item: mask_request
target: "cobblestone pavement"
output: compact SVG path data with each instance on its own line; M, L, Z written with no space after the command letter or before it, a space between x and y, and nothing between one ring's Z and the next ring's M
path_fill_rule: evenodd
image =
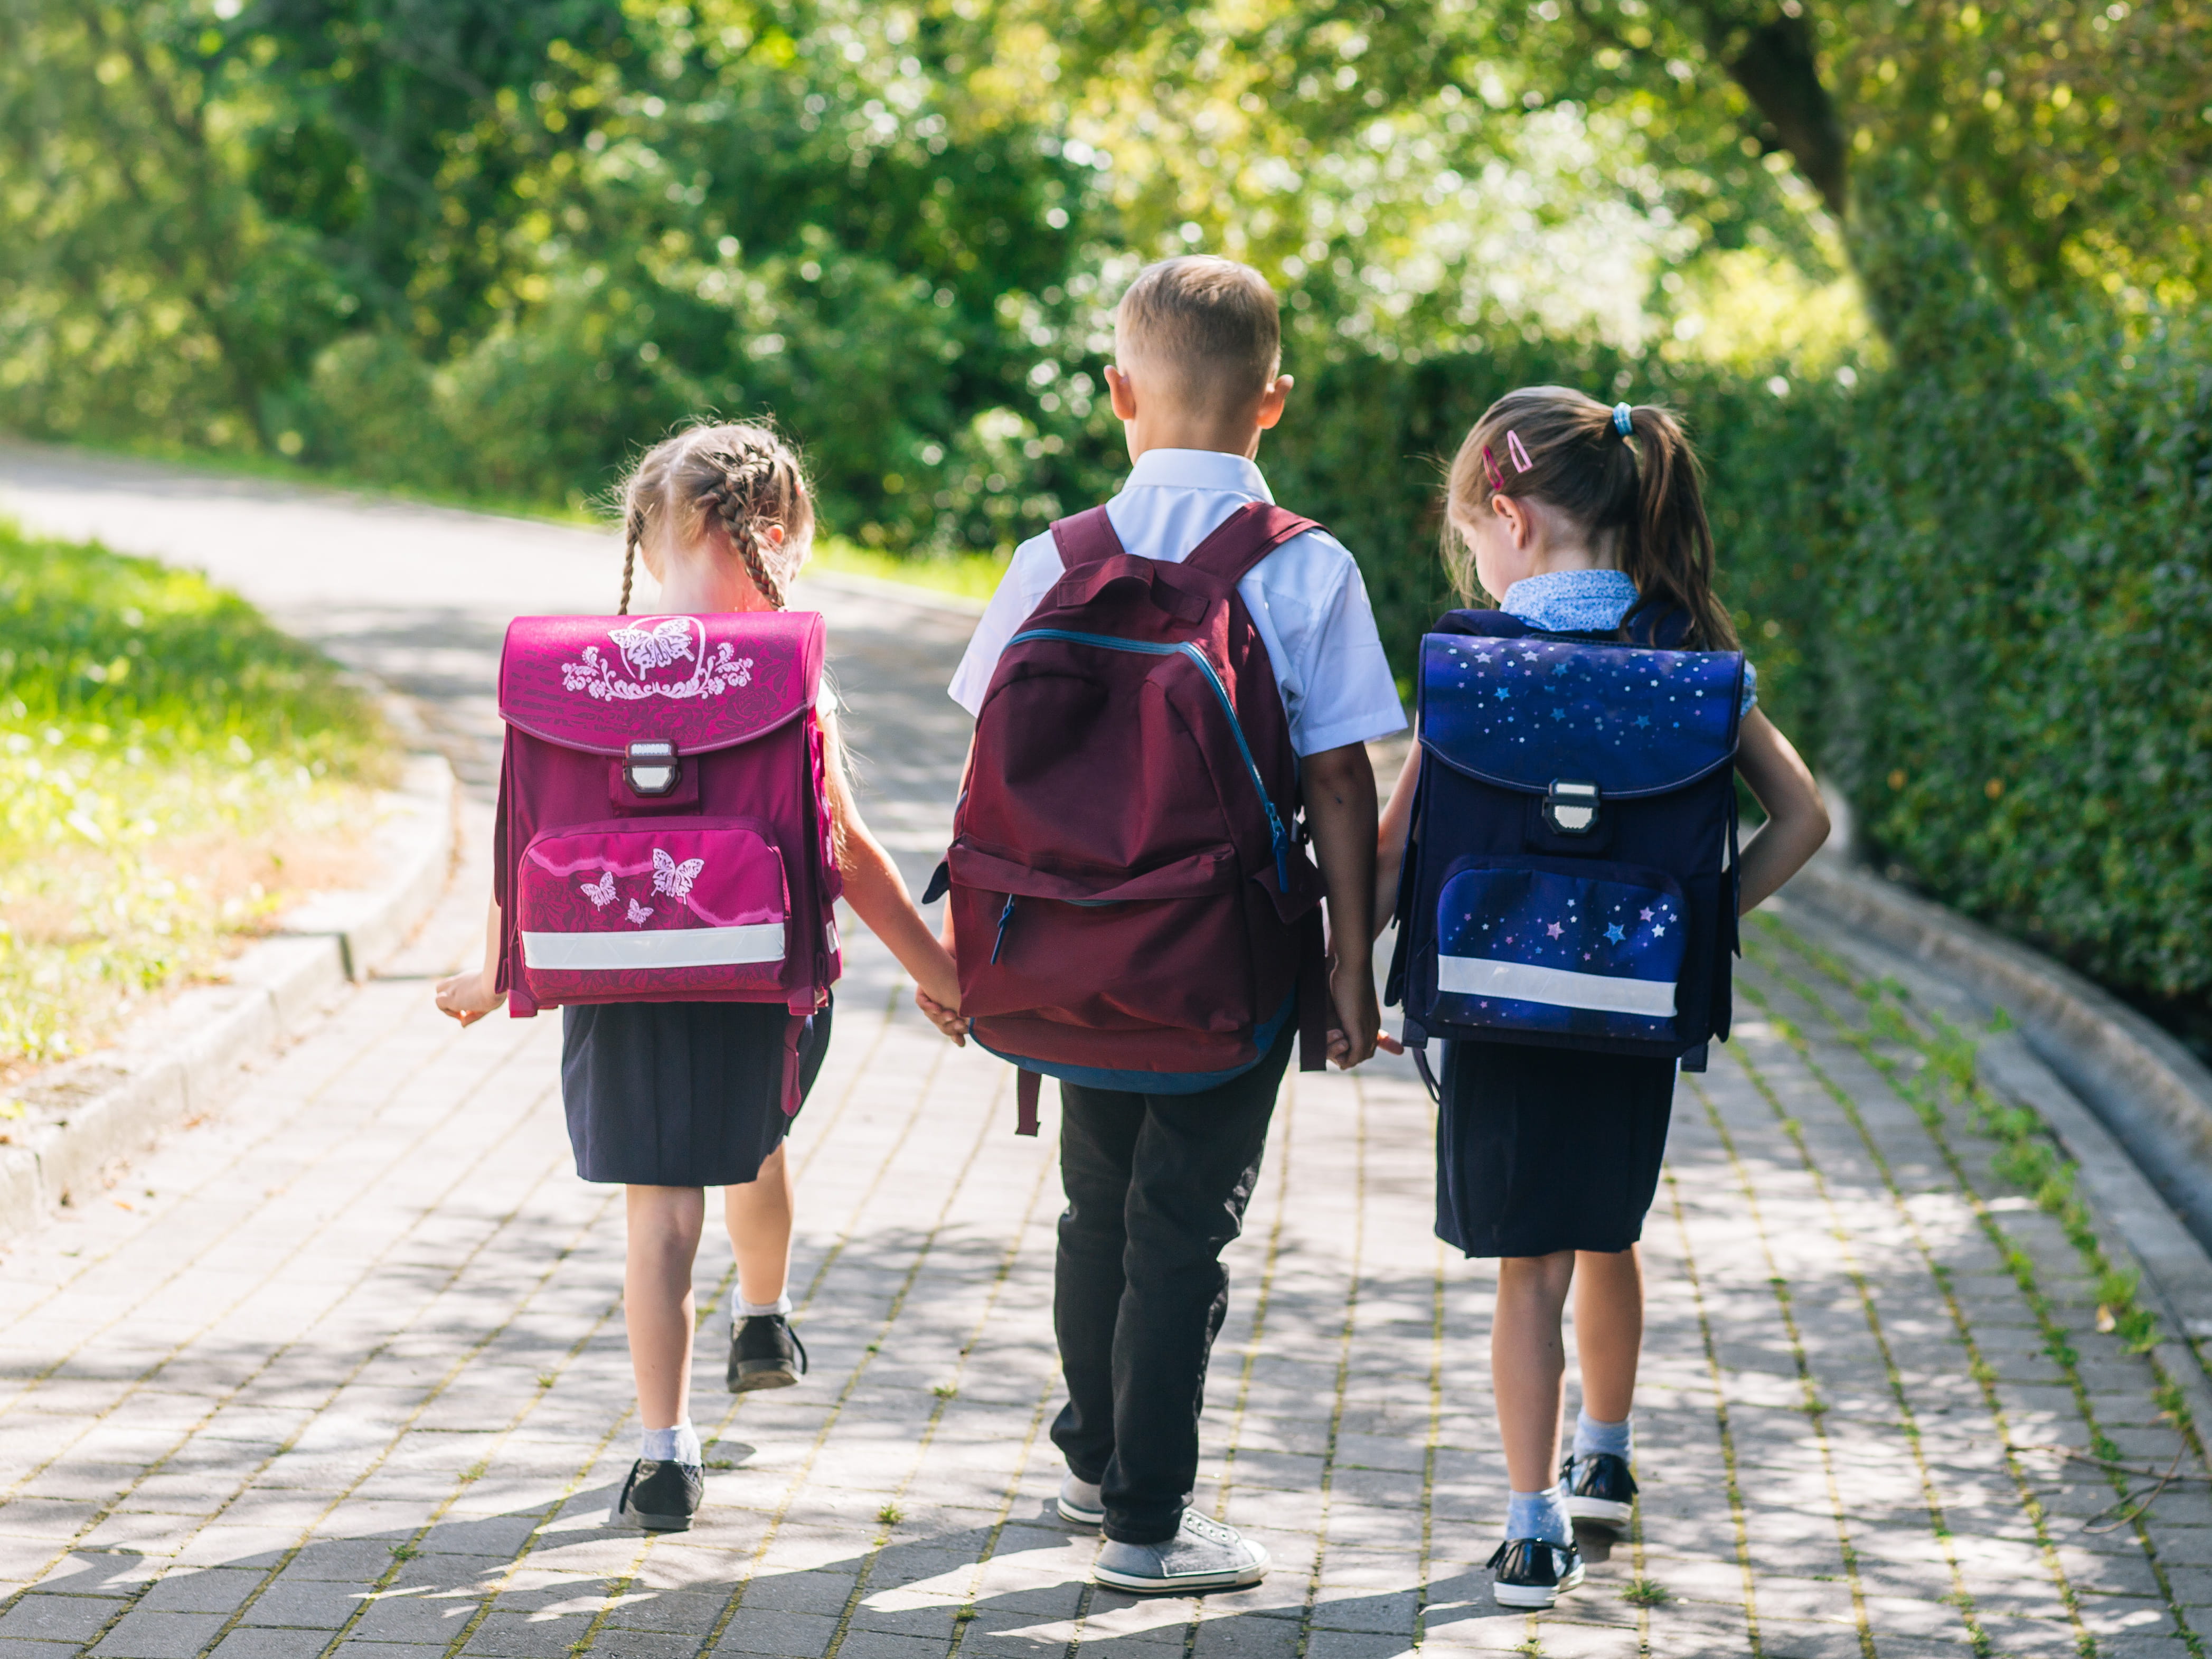
M481 808L456 891L407 957L248 1078L238 1096L0 1260L0 1658L608 1654L921 1659L956 1655L1384 1659L1419 1648L1571 1655L2181 1655L2212 1620L2212 1516L2203 1448L2183 1438L2124 1291L2108 1281L2033 1126L1958 1089L1960 1041L1896 990L1869 984L1808 918L1754 926L1736 1039L1678 1090L1669 1164L1645 1235L1651 1284L1636 1529L1552 1615L1500 1615L1482 1570L1504 1508L1485 1366L1490 1271L1449 1256L1431 1236L1431 1111L1402 1069L1291 1079L1279 1110L1209 1389L1200 1505L1265 1539L1278 1565L1253 1592L1146 1602L1085 1585L1095 1540L1051 1518L1053 1143L1016 1138L1006 1068L942 1044L906 1006L889 959L860 935L828 1067L795 1132L801 1207L795 1290L814 1368L801 1388L734 1402L720 1384L731 1274L726 1243L703 1250L695 1415L711 1443L708 1505L692 1532L650 1539L605 1523L635 1436L619 1312L620 1195L573 1178L556 1094L557 1024L494 1020L465 1034L429 1011L425 977L468 950L483 891ZM959 732L897 689L942 668L944 624L857 610L836 626L854 646L847 685L876 720L877 796L921 846Z

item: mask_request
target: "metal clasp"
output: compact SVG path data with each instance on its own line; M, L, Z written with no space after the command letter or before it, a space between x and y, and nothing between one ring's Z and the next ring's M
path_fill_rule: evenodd
M1598 823L1601 798L1598 785L1583 781L1554 781L1550 786L1543 806L1544 820L1554 832L1566 836L1580 836L1589 834Z
M674 743L664 740L641 740L628 744L623 773L626 783L634 793L643 798L664 797L673 792L680 778L680 764Z

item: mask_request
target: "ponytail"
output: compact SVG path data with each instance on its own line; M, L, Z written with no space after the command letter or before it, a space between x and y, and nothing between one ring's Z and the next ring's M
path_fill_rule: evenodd
M1686 648L1723 651L1738 646L1733 621L1714 592L1714 549L1701 494L1703 470L1676 416L1661 405L1606 405L1570 387L1538 386L1512 392L1492 405L1465 439L1448 472L1444 561L1462 598L1474 598L1474 560L1455 525L1487 512L1493 495L1540 501L1561 511L1592 535L1620 534L1621 566L1641 597L1683 611L1688 619Z
M1643 598L1659 598L1687 613L1691 623L1685 643L1694 650L1731 650L1739 645L1732 618L1714 592L1714 544L1702 499L1703 468L1675 416L1662 406L1642 404L1628 411L1639 460L1635 517L1623 550L1623 566Z

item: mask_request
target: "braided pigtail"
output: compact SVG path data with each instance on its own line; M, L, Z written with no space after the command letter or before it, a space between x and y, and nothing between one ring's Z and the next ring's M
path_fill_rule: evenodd
M625 528L625 555L618 614L628 615L629 609L637 550L644 535L644 514L641 506L632 504L626 514Z
M770 448L750 447L729 458L721 482L703 494L702 499L717 514L733 550L738 554L756 588L775 610L786 607L785 588L778 575L770 569L761 549L761 525L773 520L766 497L775 471L776 456Z

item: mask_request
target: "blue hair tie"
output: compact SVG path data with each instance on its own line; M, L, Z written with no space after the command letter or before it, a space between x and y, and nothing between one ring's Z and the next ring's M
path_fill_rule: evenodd
M1615 404L1613 410L1613 422L1618 433L1625 438L1632 435L1632 411L1630 404L1623 401Z

